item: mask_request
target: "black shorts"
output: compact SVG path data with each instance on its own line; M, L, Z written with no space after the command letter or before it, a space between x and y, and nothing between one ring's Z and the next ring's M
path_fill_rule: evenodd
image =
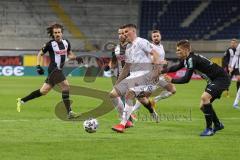
M234 76L239 75L240 75L239 70L240 69L237 68L233 69L233 70L231 74L231 76L236 75Z
M51 85L52 87L57 84L64 81L65 79L66 81L66 78L62 71L63 70L56 69L54 70L50 73L45 81L47 83Z
M212 97L213 99L220 98L223 91L228 89L230 85L230 78L229 76L225 76L223 77L219 77L215 79L206 86L205 91L205 92L209 93Z

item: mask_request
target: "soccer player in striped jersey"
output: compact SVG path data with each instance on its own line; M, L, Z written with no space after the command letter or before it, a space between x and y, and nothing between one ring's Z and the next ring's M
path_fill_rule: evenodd
M238 43L237 44L237 39L232 39L230 43L230 47L225 51L227 52L224 52L223 61L222 65L225 70L230 74L231 78L235 75L235 76L237 80L236 87L237 85L237 90L238 90L240 85L240 81L239 64L239 56L234 57ZM235 64L233 64L233 68L231 67L233 59L235 59ZM229 97L229 93L227 90L227 97Z
M77 60L79 63L82 62L82 58L80 57L75 56L73 52L71 50L71 46L69 41L65 39L63 39L63 26L59 24L54 24L47 28L47 31L49 35L52 39L44 45L44 46L39 52L37 56L37 64L36 69L39 75L43 75L44 73L44 69L40 66L42 59L43 55L48 52L50 57L50 63L48 67L48 76L45 81L41 88L34 91L28 95L22 98L18 98L17 101L17 111L20 112L21 110L21 105L26 102L30 100L34 99L47 94L55 85L57 85L61 88L62 92L62 99L65 105L68 114L68 118L73 118L74 114L74 113L71 108L70 104L69 95L69 84L64 75L62 70L66 60L68 59L73 60Z
M232 75L236 75L237 81L237 92L236 97L234 102L233 107L237 109L239 108L238 104L240 99L240 91L239 87L240 85L240 77L239 73L240 71L239 72L240 66L240 59L239 61L240 55L240 43L239 43L236 48L235 54L234 55L230 66L229 71L231 74ZM236 40L235 42L237 42Z

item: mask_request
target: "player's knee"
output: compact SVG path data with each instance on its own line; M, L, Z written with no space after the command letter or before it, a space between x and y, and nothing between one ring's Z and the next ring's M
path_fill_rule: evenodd
M177 93L176 92L176 88L174 86L170 92L173 94Z
M205 104L210 103L210 101L209 97L205 96L207 95L202 95L201 98L201 104Z
M114 88L109 94L110 99L111 98L115 98L118 97L118 94Z
M141 97L137 99L139 100L138 101L143 104L147 104L148 100L146 97Z
M135 93L133 91L129 90L130 91L127 91L126 95L126 99L134 99L135 97Z
M177 93L176 92L176 88L175 85L171 84L168 84L165 88L165 89L173 94Z
M62 91L69 91L70 89L69 85L64 85L60 88L62 88Z
M40 93L43 95L44 95L48 94L49 90L47 89L40 89Z

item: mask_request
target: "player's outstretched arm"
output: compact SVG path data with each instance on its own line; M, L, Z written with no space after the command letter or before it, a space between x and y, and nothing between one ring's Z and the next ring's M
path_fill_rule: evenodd
M71 60L76 60L79 64L83 62L83 61L82 57L78 56L77 56L71 51L69 51L68 54L68 58Z
M187 69L185 75L182 77L178 79L173 79L172 78L171 83L177 84L181 84L188 83L190 80L192 76L193 72L193 71L194 70L190 69L191 70Z

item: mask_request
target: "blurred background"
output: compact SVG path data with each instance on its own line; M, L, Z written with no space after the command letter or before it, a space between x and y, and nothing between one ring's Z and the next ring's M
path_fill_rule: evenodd
M184 39L189 39L192 43L194 50L199 53L210 58L216 63L221 64L221 57L230 44L232 38L240 39L240 5L239 0L39 0L0 0L0 76L12 76L35 75L36 56L38 52L49 39L46 29L50 24L55 22L65 25L64 37L70 41L72 46L72 50L78 55L84 54L95 55L105 58L111 55L111 45L118 43L118 36L117 31L119 26L128 23L132 23L137 24L139 36L144 38L149 39L151 30L156 29L160 29L162 36L162 43L165 49L167 58L174 61L175 55L175 45L177 40ZM83 67L93 67L97 65L97 60L90 56L85 58ZM48 56L45 56L42 66L46 66L49 62ZM82 75L83 71L79 70L72 75ZM73 62L66 66L75 66Z

